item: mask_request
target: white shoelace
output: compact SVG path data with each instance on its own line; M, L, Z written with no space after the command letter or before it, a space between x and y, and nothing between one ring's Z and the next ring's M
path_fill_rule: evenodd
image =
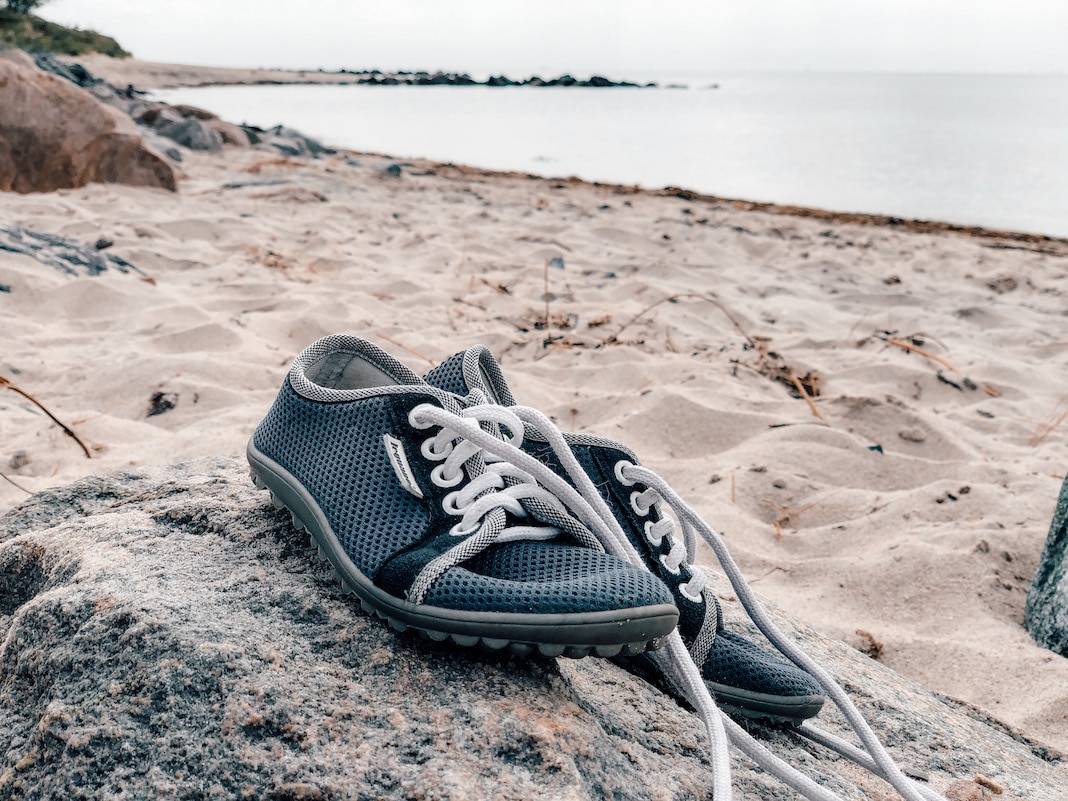
M891 784L905 801L946 801L942 796L903 775L850 699L827 672L806 655L775 626L760 605L717 532L705 523L659 476L645 468L632 465L621 469L621 477L645 484L670 507L682 525L684 553L691 559L697 533L710 544L749 616L781 653L818 680L864 745L865 751L812 726L803 727L803 734L845 756ZM561 431L539 411L525 407L508 407L520 429L500 418L494 420L512 432L507 443L482 430L474 421L458 418L450 425L454 433L523 471L557 496L599 539L609 553L647 570L644 562L626 537L616 519L585 471L580 467ZM676 630L666 640L663 649L652 656L695 707L704 724L710 744L714 797L719 801L728 801L732 798L727 737L762 768L812 801L841 801L840 797L778 758L718 710L692 658ZM547 440L575 487L536 459L516 448L515 442L521 442L523 422L529 424ZM656 502L651 494L641 501Z
M458 415L431 404L420 404L409 414L409 423L418 430L440 426L439 432L424 441L420 451L426 459L442 462L431 471L431 481L440 488L459 487L445 496L442 505L445 513L461 518L450 530L450 535L466 538L424 566L407 592L407 600L421 604L435 581L450 568L474 556L492 544L522 540L548 540L559 536L562 526L585 546L601 551L602 545L589 531L574 521L556 496L539 485L534 477L465 437L458 429L460 423L473 425L482 432L481 423L493 423L508 431L511 448L522 444L523 423L502 406L480 405L467 408ZM524 502L543 511L548 518L561 525L508 525L508 514L523 520L530 515Z

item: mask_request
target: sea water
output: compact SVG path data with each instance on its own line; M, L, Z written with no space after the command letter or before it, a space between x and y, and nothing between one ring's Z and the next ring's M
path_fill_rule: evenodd
M283 123L335 146L405 158L418 157L490 168L651 187L677 186L717 196L1068 236L1068 76L776 73L722 73L658 75L609 76L659 81L657 89L310 86L203 87L159 92L161 99L206 107L229 120L267 127ZM664 88L665 83L684 83L688 88Z

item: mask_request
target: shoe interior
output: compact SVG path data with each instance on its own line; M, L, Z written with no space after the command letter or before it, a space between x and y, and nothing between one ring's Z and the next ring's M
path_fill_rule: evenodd
M324 388L339 390L354 390L397 385L401 383L393 376L368 360L361 354L344 351L334 351L325 355L309 367L305 374L310 381Z

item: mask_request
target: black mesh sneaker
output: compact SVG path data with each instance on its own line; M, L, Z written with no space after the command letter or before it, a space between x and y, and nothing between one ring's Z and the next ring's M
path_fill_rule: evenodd
M410 627L435 640L524 654L536 651L547 656L640 654L674 629L678 616L671 593L658 578L604 552L598 540L553 496L522 471L490 455L448 427L451 423L476 421L489 430L498 425L500 406L471 404L431 386L376 346L353 336L332 336L315 343L296 358L275 402L249 442L247 452L255 485L269 490L276 506L288 508L298 529L306 529L317 552L332 564L344 586L356 594L365 608L402 630Z
M673 536L674 524L661 510L655 490L624 475L626 467L640 464L636 456L623 445L607 439L581 434L564 434L568 446L601 495L628 538L650 570L670 588L680 613L679 632L705 683L721 708L744 715L785 723L797 723L817 715L825 700L819 683L805 671L772 652L725 628L719 603L685 544ZM496 360L484 346L478 345L451 357L425 376L426 381L457 396L488 400L507 407L517 405ZM623 665L641 677L682 698L682 694L648 655L620 656ZM527 428L521 448L564 478L569 478L552 446L535 430Z

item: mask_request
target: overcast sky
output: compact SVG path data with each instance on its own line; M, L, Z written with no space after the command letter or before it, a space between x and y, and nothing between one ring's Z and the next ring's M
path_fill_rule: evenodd
M729 4L720 0L425 0L181 0L172 4L151 0L52 0L40 10L48 19L106 32L141 59L225 66L250 66L570 72L665 70L813 70L945 72L1068 73L1068 0L735 0Z

